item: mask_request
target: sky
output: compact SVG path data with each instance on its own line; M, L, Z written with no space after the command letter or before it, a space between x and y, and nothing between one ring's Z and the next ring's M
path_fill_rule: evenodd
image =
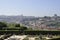
M60 0L0 0L0 15L18 15L31 16L54 16L52 15L56 14L60 16Z

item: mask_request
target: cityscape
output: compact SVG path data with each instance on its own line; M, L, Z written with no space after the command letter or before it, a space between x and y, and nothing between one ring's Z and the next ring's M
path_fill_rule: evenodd
M0 40L60 40L60 0L0 0Z
M51 40L49 39L54 40L59 40L60 38L60 16L59 16L56 14L52 15L54 16L47 16L41 17L27 16L19 15L21 16L5 16L7 15L3 16L5 15L1 16L0 17L0 32L1 36L0 40ZM35 32L35 33L34 34L34 32ZM44 33L43 34L43 32L44 32ZM8 35L7 36L7 34L8 34ZM39 36L38 37L38 35L39 35Z
M27 27L27 28L31 28L33 30L60 30L60 16L56 15L58 14L53 14L55 15L51 17L49 16L40 17L28 16L22 16L24 15L16 16L0 16L0 20L1 22L14 23L18 23Z

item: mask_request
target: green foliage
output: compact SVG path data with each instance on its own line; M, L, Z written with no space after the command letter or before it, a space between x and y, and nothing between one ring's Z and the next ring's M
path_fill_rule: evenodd
M28 30L34 30L32 28L28 28Z
M60 27L60 22L52 22L49 24L47 24L47 26L51 26L54 27L52 26L56 27Z
M27 27L22 27L24 26L20 27L20 30L27 30Z
M0 22L0 29L4 28L2 27L7 27L7 24L3 22Z
M21 34L22 33L28 35L33 35L31 36L36 35L41 35L39 34L45 35L49 34L54 35L60 35L60 31L26 31L14 30L0 30L0 34L6 34L4 33L10 34L10 33L14 34L12 33L17 34Z
M15 24L15 27L20 27L20 24Z
M2 22L0 22L0 27L7 27L7 24L6 24Z
M15 23L8 23L7 26L8 24L8 28L14 28L15 27Z

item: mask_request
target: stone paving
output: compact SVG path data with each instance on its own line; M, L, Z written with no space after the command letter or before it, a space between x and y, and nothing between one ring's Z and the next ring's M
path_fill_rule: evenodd
M26 37L28 36L26 35L21 35L23 36L17 35L12 35L12 36L4 40L14 40L12 39L17 40L22 40Z
M26 35L12 35L12 36L4 40L22 40L28 36ZM38 37L28 37L29 40L36 40L34 39Z

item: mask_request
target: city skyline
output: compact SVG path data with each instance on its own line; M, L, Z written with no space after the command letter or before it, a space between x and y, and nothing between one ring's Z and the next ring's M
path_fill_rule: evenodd
M0 15L21 15L21 14L25 16L41 16L39 17L44 16L53 16L54 14L58 14L56 15L60 16L60 0L0 0Z

